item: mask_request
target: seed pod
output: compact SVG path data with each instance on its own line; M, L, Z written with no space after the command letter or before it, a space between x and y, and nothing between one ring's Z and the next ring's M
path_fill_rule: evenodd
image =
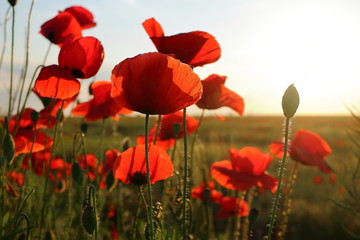
M298 92L294 85L295 84L291 84L286 90L282 98L282 105L284 116L287 118L292 118L296 112L299 105L299 101L300 101Z

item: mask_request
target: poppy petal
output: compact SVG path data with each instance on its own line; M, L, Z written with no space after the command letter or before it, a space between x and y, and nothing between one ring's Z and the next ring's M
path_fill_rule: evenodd
M139 184L146 184L146 174L145 151L145 145L138 145L131 148L120 154L116 161L115 161L113 170L115 178L127 184L131 182L137 184L138 182L134 179L139 176L144 178L144 181ZM173 172L173 166L170 158L164 149L155 145L149 145L149 152L148 152L150 168L150 182L153 184L158 181L168 178Z
M63 100L71 98L79 92L80 88L80 84L78 80L72 76L70 72L64 68L56 65L51 65L42 68L35 82L33 91L37 93L39 96L43 97L59 99Z
M47 147L51 146L53 144L53 140L43 133L38 131L36 133L34 130L26 129L19 129L16 134L14 138L16 155L23 153L28 153L31 151L30 150L35 153L43 150Z
M82 30L81 26L77 20L71 13L67 12L59 12L58 15L43 24L42 24L41 28L40 33L41 34L53 43L58 45L61 46L68 36L72 34L78 35L82 35L81 29Z
M126 59L114 67L111 78L113 85L111 92L111 96L117 100L122 105L126 108L132 110L146 114L169 114L180 110L195 103L200 99L202 92L202 86L198 76L193 72L189 66L169 56L155 52L153 53L141 54L135 57Z
M222 186L228 189L234 190L243 191L247 190L253 186L256 186L258 181L258 177L250 174L246 173L239 172L234 170L232 164L229 160L221 160L223 161L216 162L211 165L211 169L210 169L212 177Z
M154 18L150 18L150 19L145 20L142 24L144 28L149 36L150 37L162 37L164 36L164 32L161 26Z
M87 29L96 26L96 24L94 21L94 17L92 13L90 11L83 7L79 6L74 6L67 8L63 11L65 12L69 12L70 13L76 18L80 25L82 29Z
M98 71L102 64L104 57L104 50L102 45L100 41L93 37L81 37L69 43L63 45L58 56L59 65L68 69L72 73L74 77L85 79L89 78L95 75Z

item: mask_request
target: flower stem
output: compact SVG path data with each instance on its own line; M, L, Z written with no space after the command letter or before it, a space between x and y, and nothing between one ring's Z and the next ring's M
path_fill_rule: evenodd
M46 205L46 195L48 182L50 170L53 158L54 158L55 151L56 145L57 132L59 123L61 118L61 112L63 108L64 104L64 101L62 101L62 104L59 110L58 110L56 122L54 130L54 138L50 156L50 158L48 166L46 167L45 180L44 188L43 193L43 202L42 206L40 222L40 226L39 239L41 239L43 224L44 226L45 203Z
M149 118L149 114L146 114L145 123L145 159L146 163L147 183L147 187L149 198L148 212L147 214L149 219L150 229L150 240L153 240L154 238L154 232L153 217L152 204L153 206L152 199L152 195L150 174L150 163L148 154L149 148L148 150L149 146L148 141L149 141L148 130Z
M12 31L11 48L11 52L10 71L10 83L9 98L8 111L8 115L9 119L10 119L12 108L12 101L13 83L13 74L14 62L14 58L15 32L15 8L16 7L12 6Z
M5 14L5 17L3 25L4 25L3 39L3 43L0 59L0 71L1 69L1 68L4 56L7 43L6 41L7 39L7 24L9 16L8 17L11 7L12 6L9 6Z
M182 232L183 235L182 239L187 239L187 228L186 224L187 218L187 205L188 185L187 187L188 179L188 169L189 165L188 160L187 138L187 133L186 114L186 108L184 108L183 113L183 122L184 142L184 171L183 188L182 205L183 203L182 210L183 210L182 217L182 223L183 227Z
M131 226L131 239L134 240L136 239L136 235L135 237L136 232L137 220L139 214L139 210L141 194L141 190L139 187L139 193L138 198L136 203L135 212L135 213L132 225Z
M153 143L155 146L156 144L157 138L160 130L161 124L161 116L163 115L159 114L158 116L157 125L156 131L154 136Z
M24 71L21 86L21 88L19 92L19 97L17 110L17 114L19 114L23 91L27 74L29 63L30 44L30 27L32 12L35 0L32 0L29 12L28 19L27 35L26 48L25 64Z
M46 61L50 52L52 44L51 41L50 43L44 57L42 65L45 65L46 63Z
M284 176L285 166L288 149L288 144L290 128L290 118L286 117L285 122L285 131L284 148L284 152L278 176L278 182L277 189L275 194L273 208L271 214L267 237L269 239L271 239L272 231L274 224L278 205L280 197L280 193L282 188L282 180Z

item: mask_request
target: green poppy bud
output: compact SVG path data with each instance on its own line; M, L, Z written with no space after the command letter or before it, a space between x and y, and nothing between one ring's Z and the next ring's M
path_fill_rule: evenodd
M299 101L300 101L298 92L294 85L292 83L286 90L282 98L282 105L284 116L287 118L292 118L296 112L299 105Z

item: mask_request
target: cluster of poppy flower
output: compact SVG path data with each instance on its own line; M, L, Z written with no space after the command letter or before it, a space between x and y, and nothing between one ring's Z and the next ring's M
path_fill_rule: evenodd
M100 178L100 188L105 187L104 178L111 170L115 178L127 184L143 185L147 183L147 174L149 174L151 184L170 177L174 170L171 159L166 151L175 144L176 140L184 136L182 109L195 104L202 109L217 109L223 106L229 107L240 115L244 112L244 98L224 86L227 77L213 74L201 81L193 68L217 61L220 57L221 49L215 38L207 32L196 31L169 36L165 36L162 27L153 17L143 22L143 26L159 52L144 53L124 60L113 68L110 81L98 81L91 84L90 89L93 98L87 102L78 103L71 112L74 116L81 116L90 122L110 117L117 119L117 115L129 114L134 111L149 115L162 114L160 132L156 135L157 124L150 131L149 136L151 143L156 136L156 145L150 144L148 150L150 173L146 172L144 136L138 136L136 145L121 153L116 148L105 152L106 160L100 163L95 155L89 154L78 157L77 161L91 180ZM56 16L42 25L40 33L59 47L58 64L44 66L37 77L33 90L41 99L45 105L36 118L32 114L35 110L28 108L21 114L14 116L10 119L7 127L14 136L16 154L30 154L24 158L23 169L27 168L30 160L33 171L40 176L44 175L44 169L50 168L49 177L55 184L66 181L66 177L70 174L71 165L60 158L54 157L51 162L50 149L54 141L39 130L41 128L52 128L55 124L58 110L66 107L77 98L80 88L79 79L86 79L95 75L100 68L104 58L104 49L99 40L90 36L82 37L82 30L96 26L92 14L84 8L75 5L60 12ZM210 172L213 179L223 187L231 190L246 191L252 187L256 187L274 192L277 186L277 180L266 171L273 158L269 153L265 153L254 147L245 147L240 150L229 148L230 160L217 161L211 165ZM292 159L306 165L315 166L325 173L332 173L331 169L323 159L332 152L327 143L319 136L307 130L299 130L290 144L289 154ZM216 215L217 219L224 219L232 215L243 216L248 215L249 207L246 202L237 198L226 196L216 190L213 181L192 189L192 197L206 200L206 193L211 200L222 207ZM199 121L186 115L186 133L192 133L198 128ZM277 157L284 155L281 141L276 141L270 144L270 151ZM20 173L7 172L8 179L22 185ZM178 125L176 131L173 125Z

